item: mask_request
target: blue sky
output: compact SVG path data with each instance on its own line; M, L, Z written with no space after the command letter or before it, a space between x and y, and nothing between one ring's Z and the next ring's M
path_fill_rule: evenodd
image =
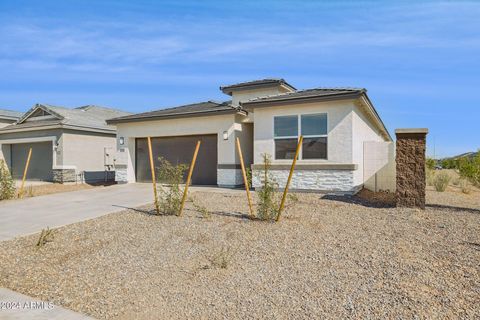
M298 88L329 86L365 87L391 134L399 127L426 127L430 128L428 153L432 155L434 142L437 156L447 156L480 148L478 93L480 86L480 2L454 1L235 1L123 1L119 0L75 1L43 1L0 0L0 107L23 111L39 102L73 107L88 104L111 106L133 112L140 112L197 101L229 99L217 89L221 85L267 77L282 77Z

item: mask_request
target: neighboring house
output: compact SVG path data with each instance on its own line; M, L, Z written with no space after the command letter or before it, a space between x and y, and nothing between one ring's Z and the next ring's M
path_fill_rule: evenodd
M174 163L190 163L196 141L202 141L193 177L192 184L217 185L235 187L243 184L238 153L235 144L236 138L240 138L244 159L247 166L253 168L253 187L259 187L261 180L259 174L263 167L263 154L271 155L271 172L281 188L285 185L299 136L303 134L304 140L292 181L292 190L338 191L344 193L355 193L380 171L393 164L392 139L368 97L365 89L339 88L321 88L306 90L297 90L283 79L265 79L219 87L222 92L231 96L231 100L223 102L210 101L111 119L106 122L117 126L118 148L116 179L120 182L146 182L151 180L146 137L152 137L154 158L161 156ZM368 164L365 152L371 148L380 154L371 156Z
M33 149L27 177L28 180L36 180L60 182L66 182L79 181L79 177L87 182L101 181L113 177L114 163L114 156L116 145L116 130L114 126L106 124L105 120L109 118L128 115L128 113L109 108L94 106L85 106L72 109L41 104L37 104L19 118L15 123L0 129L0 157L5 160L14 178L18 180L22 177L28 155L29 149Z
M9 110L1 109L0 110L0 128L2 128L16 122L23 114L24 113Z

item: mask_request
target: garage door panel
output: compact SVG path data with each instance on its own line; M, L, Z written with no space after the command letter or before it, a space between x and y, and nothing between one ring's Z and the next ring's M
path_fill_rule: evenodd
M41 142L39 143L11 144L11 168L13 179L22 179L28 155L29 149L32 148L32 154L27 174L27 180L31 180L52 181L52 163L53 159L52 144L51 142Z
M203 135L201 136L158 137L152 138L152 151L155 163L155 167L159 168L159 157L163 157L174 165L183 164L189 165L193 155L197 141L200 140L201 144L192 178L192 184L203 185L217 185L217 135ZM148 151L148 144L146 138L138 138L136 141L136 171L137 181L142 182L146 182L151 181L151 175Z

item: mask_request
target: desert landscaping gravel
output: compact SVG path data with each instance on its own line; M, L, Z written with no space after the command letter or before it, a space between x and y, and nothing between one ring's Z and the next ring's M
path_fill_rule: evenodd
M362 198L333 197L316 194L299 194L297 204L288 208L280 223L271 223L249 220L243 215L248 212L244 193L194 192L193 197L212 212L211 218L205 218L188 203L183 217L150 215L151 207L130 210L59 228L53 240L41 248L34 247L39 234L0 243L0 286L42 299L100 319L260 319L378 318L411 319L453 318L480 319L480 192L465 195L452 191L440 193L429 190L426 210L371 206Z

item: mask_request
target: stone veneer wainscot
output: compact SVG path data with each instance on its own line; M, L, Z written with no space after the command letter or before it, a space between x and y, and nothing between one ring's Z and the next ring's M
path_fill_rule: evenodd
M354 194L360 190L362 186L356 186L354 182L354 172L358 166L351 164L323 164L321 165L297 165L293 174L290 186L290 190L308 191L327 192L347 194ZM284 188L287 181L290 169L290 165L272 165L269 172L271 176L278 185L279 188ZM253 171L252 184L254 188L261 187L263 170L262 165L253 165Z

